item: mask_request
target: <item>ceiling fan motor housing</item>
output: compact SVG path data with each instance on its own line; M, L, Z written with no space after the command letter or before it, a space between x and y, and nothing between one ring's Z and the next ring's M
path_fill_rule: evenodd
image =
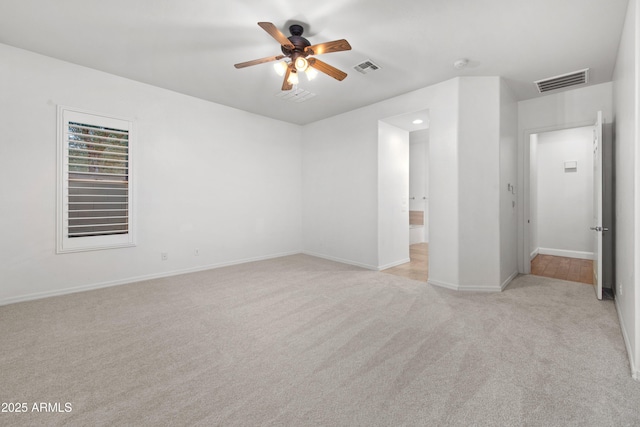
M292 24L289 28L291 35L288 39L293 45L295 49L291 50L287 49L283 46L281 47L282 53L289 57L294 61L300 56L305 57L309 54L304 52L305 48L311 45L309 41L306 38L302 37L303 31L303 27L297 24Z

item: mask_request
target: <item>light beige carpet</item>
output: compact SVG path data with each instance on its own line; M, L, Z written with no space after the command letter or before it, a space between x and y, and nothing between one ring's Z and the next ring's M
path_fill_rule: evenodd
M0 413L0 425L212 425L237 426L272 425L293 426L456 425L601 426L640 425L640 384L632 380L613 302L596 300L591 286L532 276L520 276L502 293L457 293L407 279L301 255L282 258L0 307L0 401L28 404L28 412L20 414ZM32 412L33 404L43 402L63 410L69 402L71 412Z

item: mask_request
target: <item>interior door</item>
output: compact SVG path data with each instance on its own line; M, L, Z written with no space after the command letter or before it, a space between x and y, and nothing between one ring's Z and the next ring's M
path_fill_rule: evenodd
M603 277L602 272L603 264L602 260L603 256L602 250L603 246L603 232L608 231L602 226L603 174L602 138L603 132L603 124L602 113L600 110L597 115L597 120L594 127L593 148L594 173L593 174L594 183L593 188L594 193L593 202L593 225L590 229L594 232L593 247L594 258L593 261L593 281L596 293L598 299L602 299L602 283Z

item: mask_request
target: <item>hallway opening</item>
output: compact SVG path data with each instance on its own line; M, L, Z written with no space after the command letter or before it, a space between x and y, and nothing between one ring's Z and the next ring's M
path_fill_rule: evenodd
M410 262L393 267L382 271L382 272L420 281L426 282L428 278L428 268L429 264L428 259L428 242L423 242L421 243L417 243L410 245Z

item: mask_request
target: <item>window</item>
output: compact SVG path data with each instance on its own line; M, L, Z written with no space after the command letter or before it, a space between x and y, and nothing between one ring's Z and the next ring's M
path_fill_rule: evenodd
M58 252L69 252L131 246L135 244L133 224L132 150L132 121L110 117L59 107L58 114Z

